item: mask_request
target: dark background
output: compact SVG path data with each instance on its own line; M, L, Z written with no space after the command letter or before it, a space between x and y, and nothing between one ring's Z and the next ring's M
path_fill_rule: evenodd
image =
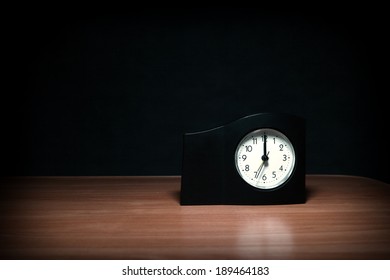
M2 174L8 175L181 175L182 134L206 129L225 124L239 117L260 112L283 112L295 114L305 118L307 123L307 173L344 174L366 176L390 182L388 169L389 141L385 138L389 120L386 103L387 91L384 80L384 55L388 52L384 42L388 32L385 28L385 18L380 11L339 9L335 11L320 9L310 13L298 12L281 13L252 9L138 9L117 15L80 14L56 11L15 13L6 23L5 40L6 79L1 103L2 151Z

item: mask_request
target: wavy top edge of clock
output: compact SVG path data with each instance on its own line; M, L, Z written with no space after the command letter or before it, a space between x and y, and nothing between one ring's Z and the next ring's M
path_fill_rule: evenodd
M264 112L260 113L257 113L241 117L241 118L231 121L219 126L203 130L196 131L192 132L185 132L184 135L188 135L186 136L200 134L209 132L227 127L231 125L235 125L235 124L249 119L258 117L262 116L266 117L267 116L282 116L286 117L299 119L303 120L303 118L297 115L292 114L288 113L283 113Z

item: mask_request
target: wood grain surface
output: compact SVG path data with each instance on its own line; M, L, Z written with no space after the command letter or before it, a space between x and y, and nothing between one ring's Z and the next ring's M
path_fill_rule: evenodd
M0 218L0 259L7 259L390 259L390 185L368 178L344 176L307 175L306 180L308 199L307 204L263 206L179 206L180 177L21 177L1 179Z

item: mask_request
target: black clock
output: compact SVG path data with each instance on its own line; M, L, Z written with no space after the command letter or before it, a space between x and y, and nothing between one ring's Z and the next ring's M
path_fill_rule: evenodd
M262 113L244 117L226 125L205 131L185 134L183 142L183 154L180 201L182 205L231 204L247 204L251 205L264 204L285 204L302 203L306 202L305 179L305 122L302 118L288 114Z

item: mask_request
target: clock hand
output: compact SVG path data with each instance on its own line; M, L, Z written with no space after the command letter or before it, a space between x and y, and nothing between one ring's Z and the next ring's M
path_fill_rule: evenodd
M268 161L269 157L268 159L268 155L269 151L267 154L267 136L264 132L263 141L263 154L262 158L263 162L266 161Z
M256 172L255 178L257 178L255 179L259 178L259 176L263 167L265 163L265 161L262 161L262 162L259 167L257 171Z
M268 158L269 150L268 152L265 156L267 157L267 160L263 160L258 169L256 172L255 178L257 179L259 176L261 172L264 165L267 165L268 161L267 163Z

